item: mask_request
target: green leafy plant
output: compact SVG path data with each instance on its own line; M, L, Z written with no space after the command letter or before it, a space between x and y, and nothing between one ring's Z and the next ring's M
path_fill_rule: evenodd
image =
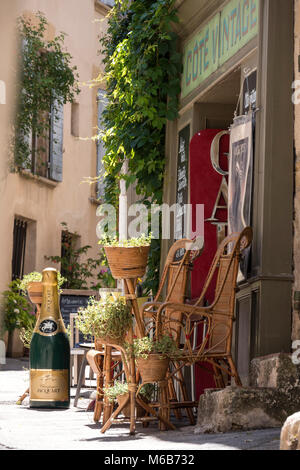
M108 268L105 256L100 254L98 258L87 257L88 251L92 248L89 244L81 247L76 247L76 243L78 238L78 233L73 234L69 232L68 227L66 223L62 223L63 232L62 247L62 251L60 256L45 256L45 259L50 261L56 264L60 264L61 273L65 280L64 285L64 289L81 289L85 290L89 289L97 290L101 287L113 287L115 282L113 279ZM82 257L86 257L84 261L82 261Z
M116 282L111 273L106 256L104 251L103 249L101 253L102 259L100 263L100 269L98 275L99 282L101 287L104 288L115 288Z
M167 357L172 358L176 357L179 353L178 348L171 334L169 335L163 335L160 339L156 340L152 339L147 336L141 338L137 338L133 340L133 344L126 343L125 348L128 355L136 359L140 358L147 359L150 354L159 354L162 358Z
M116 400L118 396L120 396L124 395L128 393L128 384L124 382L124 383L118 381L117 380L113 386L104 388L104 394L108 399L110 403L112 403Z
M20 333L20 338L23 343L23 344L26 349L30 349L30 345L33 334L34 328L35 327L31 325L26 328L21 328Z
M54 115L60 106L65 103L74 101L75 96L79 93L77 67L71 65L72 57L64 48L65 33L61 33L52 40L44 39L48 24L46 18L40 11L36 15L36 25L27 17L23 16L18 18L18 28L22 44L20 48L20 54L19 61L21 66L20 81L20 88L15 126L14 147L14 170L27 169L34 171L33 162L34 160L36 172L42 170L41 166L45 164L41 155L45 153L50 126L50 109Z
M165 129L167 120L175 120L178 115L178 98L181 89L180 76L182 68L182 57L177 48L177 35L172 29L172 24L179 22L174 6L176 0L136 0L132 2L128 0L117 0L109 16L107 33L101 39L101 51L104 55L105 71L108 104L103 114L103 123L104 133L100 136L104 141L106 150L103 160L105 171L105 202L118 206L119 182L123 161L128 160L128 173L124 177L128 186L134 183L141 202L149 205L151 202L161 204L162 200L165 165ZM159 279L158 271L160 252L160 240L152 240L148 263L147 278L144 284L146 292L156 293Z
M141 235L141 236L137 238L133 238L126 240L119 241L117 237L111 238L104 236L99 242L100 245L104 247L140 247L149 246L151 243L152 238L152 234L151 233L148 237L144 234Z
M35 325L29 325L26 327L21 328L20 333L20 338L23 343L25 348L30 349L30 345L34 330ZM71 334L70 330L70 326L69 324L66 328L67 334L69 337L70 339Z
M22 280L19 281L19 288L23 295L25 296L27 295L27 291L28 285L32 282L42 282L42 273L35 271L23 276ZM60 294L62 292L61 288L64 283L65 283L66 279L62 276L60 272L58 270L58 286Z
M76 324L77 328L85 335L91 335L97 338L101 338L109 337L119 341L123 340L128 330L132 325L132 315L130 309L123 298L114 299L111 297L98 301L93 298L89 298L88 307L79 309Z
M35 313L32 306L28 300L20 292L19 281L15 280L9 284L9 289L3 292L4 327L10 334L16 329L20 329L22 328L29 329L34 326L35 322Z
M129 393L128 386L127 382L121 383L123 382L116 381L114 385L110 387L105 387L104 392L105 396L108 398L109 402L113 403L117 398L118 397L126 394ZM144 397L145 400L150 401L156 389L155 385L153 384L146 384L141 387L141 388L139 392L140 395Z

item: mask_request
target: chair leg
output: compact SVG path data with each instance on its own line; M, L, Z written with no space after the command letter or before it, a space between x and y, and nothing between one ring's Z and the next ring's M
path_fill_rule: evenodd
M183 375L182 369L179 369L177 373L178 374L179 382L180 387L182 396L184 401L189 401L188 393L187 390ZM195 420L193 412L194 411L190 408L185 408L188 417L191 425L196 425ZM184 406L184 402L183 403Z
M170 409L168 395L168 385L167 381L164 381L159 383L159 398L160 404L159 411L160 415L164 418L164 421L160 420L159 423L159 428L162 432L167 430L166 422L169 422L170 418Z
M95 403L94 418L94 422L99 422L103 409L103 360L101 356L99 359L99 367L102 371L102 373L97 375L97 379L96 398Z
M86 354L83 355L79 376L74 403L74 407L77 407L78 401L80 395L81 387L83 386L85 379L85 370L87 363L87 361Z
M111 357L112 348L110 346L106 346L104 360L104 373L105 387L110 387L112 384ZM103 424L105 424L111 416L113 408L107 397L105 395L104 399L103 418Z
M28 388L21 397L19 397L18 401L16 403L17 405L21 405L24 400L29 394L29 388Z
M217 389L218 388L225 388L224 378L223 377L222 373L215 364L213 364L214 378L215 384Z
M168 387L168 394L170 402L178 402L178 400L176 394L173 378L169 378L169 372L167 373ZM182 415L181 410L176 408L175 410L174 408L174 414L177 419L182 419Z
M236 386L241 387L242 387L242 383L240 378L235 364L231 356L229 357L228 358L228 362L230 367L231 373L235 380Z

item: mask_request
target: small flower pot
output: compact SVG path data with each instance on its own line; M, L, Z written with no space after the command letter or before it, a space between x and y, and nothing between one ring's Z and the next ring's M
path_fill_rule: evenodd
M170 360L169 358L161 356L160 354L150 354L146 359L140 358L136 359L137 366L142 378L143 383L150 382L157 382L165 380Z

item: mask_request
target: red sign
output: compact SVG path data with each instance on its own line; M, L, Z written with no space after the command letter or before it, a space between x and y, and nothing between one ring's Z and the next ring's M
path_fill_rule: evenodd
M229 134L225 131L208 129L199 132L192 139L190 145L190 203L192 204L193 216L193 229L195 229L195 224L196 204L204 204L204 214L205 218L204 227L204 250L201 256L196 262L192 272L191 285L191 292L193 300L200 296L207 275L219 243L227 234L227 202L228 192L227 179L229 144ZM205 388L214 388L214 384L213 375L205 372L196 364L195 369L196 393L196 399L202 394ZM205 300L209 304L214 300L215 280L209 287ZM197 337L201 336L200 330Z

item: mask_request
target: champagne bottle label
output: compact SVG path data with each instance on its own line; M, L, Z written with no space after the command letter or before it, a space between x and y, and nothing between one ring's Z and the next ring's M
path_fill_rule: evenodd
M45 318L41 319L38 321L34 332L43 336L51 336L55 335L59 333L65 333L65 329L64 325L60 319L55 318L51 317L53 318Z
M30 372L30 398L31 400L44 402L45 401L49 402L53 401L57 402L58 401L67 402L69 399L69 385L68 378L69 370L57 370L45 369L41 370L31 369Z

